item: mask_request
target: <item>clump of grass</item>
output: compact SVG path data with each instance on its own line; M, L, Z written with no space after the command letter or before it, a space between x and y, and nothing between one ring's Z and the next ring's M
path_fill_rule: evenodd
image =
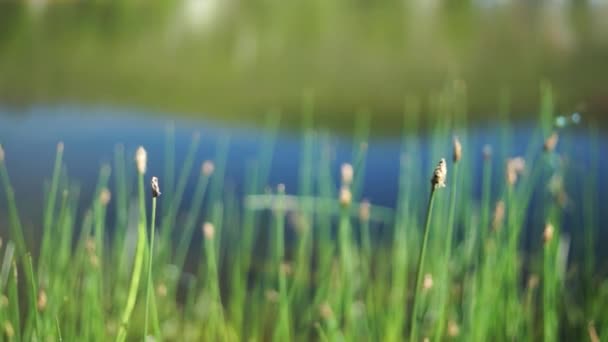
M584 169L584 197L571 190L577 170L556 162L572 143L566 130L561 128L559 152L546 116L552 107L543 101L542 124L523 157L511 159L510 129L504 128L494 154L484 147L481 169L472 164L468 151L482 151L460 130L460 140L452 140L452 164L442 160L433 173L430 193L422 165L426 164L425 146L416 135L404 134L399 183L395 188L399 199L395 208L387 208L365 199L364 175L368 150L367 113L356 127L351 163L340 164L334 158L330 138L313 130L311 99L303 108L305 128L298 188L287 193L283 185L267 192L279 117L269 114L269 132L255 161L247 162L243 199L225 176L229 139L221 137L212 162L198 159L198 135L194 135L178 178L173 177L173 131L169 132L163 191L163 209L156 213L159 178L154 177L148 189L143 188L148 156L142 148L136 152L136 181L131 185L124 148L117 146L110 185L110 166L102 166L90 206L79 197L79 187L69 178L62 157L63 149L58 148L39 224L46 254L31 260L32 244L28 243L6 165L10 159L0 145L0 210L6 206L8 233L0 245L0 327L5 339L125 340L150 338L170 340L375 340L392 341L432 339L491 340L599 340L606 337L608 281L594 252L599 236L597 163ZM433 127L431 157L445 154L445 135L464 126L463 116L455 116L454 121ZM567 224L579 217L585 233L583 239L571 238L586 250L571 254ZM464 101L447 92L437 97L437 110L449 110L451 102L460 107ZM191 165L201 162L191 199L186 197ZM407 120L415 120L418 106L406 105ZM568 191L568 206L561 206L558 194ZM574 264L584 265L583 285L580 280ZM444 202L436 192L444 187L450 193ZM146 200L153 214L148 218ZM190 203L184 211L178 203ZM554 229L544 228L547 221Z

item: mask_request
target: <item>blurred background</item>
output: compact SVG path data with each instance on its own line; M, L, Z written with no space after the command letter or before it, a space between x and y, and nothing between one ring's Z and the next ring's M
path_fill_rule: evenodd
M402 125L393 123L402 116L405 95L427 99L455 80L462 81L467 87L469 113L477 119L491 118L497 111L501 96L508 96L513 118L522 119L538 110L539 83L544 80L552 84L557 95L557 110L563 113L581 112L602 122L608 107L608 96L604 84L608 78L608 2L600 0L520 1L493 0L441 1L270 1L210 0L58 3L42 0L3 4L0 13L0 104L14 108L26 108L33 105L98 105L122 108L136 108L172 119L184 117L253 124L268 110L279 110L288 117L298 117L303 97L314 95L318 124L340 130L360 110L372 111L377 134L398 134Z
M396 194L391 184L397 184L402 129L436 126L428 121L447 116L451 109L442 104L443 94L455 89L464 96L470 134L479 151L486 144L501 144L495 138L506 122L516 128L514 138L521 151L541 105L541 84L551 84L554 103L552 110L559 127L578 124L605 126L608 107L608 20L608 2L599 0L545 1L470 0L466 1L335 1L209 0L57 3L43 0L1 4L0 17L0 138L13 169L20 171L14 180L22 197L41 201L40 186L50 172L56 143L64 140L70 172L92 191L100 164L112 161L116 144L122 143L131 154L140 143L149 149L156 174L162 171L167 132L174 133L177 163L185 154L193 131L202 131L205 151L196 156L199 160L212 159L218 137L232 136L227 178L238 185L242 182L245 165L265 138L278 141L270 183L286 182L289 190L295 187L304 111L312 112L311 125L323 131L335 152L334 163L349 161L356 121L370 137L370 159L378 172L366 175L366 195L383 204L393 204ZM412 101L419 105L420 121L403 114ZM268 137L268 127L279 135ZM445 138L448 152L450 137Z

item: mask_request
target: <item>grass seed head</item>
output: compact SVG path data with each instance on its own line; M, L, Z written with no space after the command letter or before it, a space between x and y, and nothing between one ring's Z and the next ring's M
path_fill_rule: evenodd
M547 244L551 241L552 241L554 234L554 227L551 223L547 223L543 232L543 239L545 244Z
M448 335L451 337L456 337L459 335L460 331L460 329L458 325L455 321L451 320L448 323Z
M442 158L436 167L433 173L433 178L432 176L431 182L433 189L441 188L446 186L445 181L446 183L447 173L447 167L446 162L444 158Z
M510 186L514 186L517 181L519 176L524 173L525 167L525 160L521 157L516 157L507 160L506 173L507 182Z
M108 188L103 188L100 193L99 198L100 202L103 206L107 206L109 203L111 199L111 193Z
M213 224L212 224L208 222L204 223L202 228L203 232L203 234L206 240L211 240L214 238L215 230Z
M4 161L5 155L2 145L0 145L0 163L2 163Z
M363 200L360 205L359 208L359 217L361 221L365 222L369 221L371 212L371 205L369 201L367 200Z
M531 274L528 279L528 288L531 290L537 289L540 282L540 279L538 275L536 274Z
M454 163L456 163L461 160L462 154L462 146L460 141L459 138L455 136L453 139L453 159Z
M38 310L40 311L44 311L46 308L48 300L47 295L44 289L41 289L38 294L37 305Z
M213 174L215 167L213 162L209 160L205 160L202 164L201 169L202 174L205 176L210 176Z
M354 175L354 171L352 165L347 163L343 163L341 167L341 173L342 185L345 186L350 186L352 183Z
M62 153L64 150L64 143L60 141L59 143L58 141L57 147L57 151L58 153Z
M428 273L424 275L423 284L423 290L426 291L430 290L433 286L433 284L434 284L432 275L429 273Z
M557 132L553 132L545 141L544 146L544 151L547 152L552 152L554 151L559 139L559 134L558 136Z
M320 314L323 319L328 320L332 319L334 316L333 310L332 309L330 305L326 302L325 302L321 304L319 310L320 310Z
M152 197L155 198L161 195L158 178L156 177L152 177L151 180L151 189Z
M159 297L163 298L167 296L168 291L167 286L163 283L161 282L157 287L157 291L156 291Z
M6 336L9 340L13 338L15 333L14 329L10 321L9 322L8 320L4 322L4 332Z
M138 173L142 175L145 174L146 170L147 160L147 154L145 149L141 146L137 149L135 159Z
M498 231L501 227L504 221L506 208L505 207L505 202L501 200L496 203L496 205L492 222L492 228L494 231Z
M267 301L272 303L276 303L278 302L280 297L279 293L275 290L274 289L270 289L265 291L265 297Z
M345 187L342 187L340 190L340 195L339 200L341 205L345 207L350 206L350 205L352 201L352 194L349 188Z

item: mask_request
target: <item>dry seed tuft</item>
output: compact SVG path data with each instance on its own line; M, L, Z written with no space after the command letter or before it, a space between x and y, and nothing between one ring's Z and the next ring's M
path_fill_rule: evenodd
M428 291L426 290L430 290L433 286L434 284L432 275L429 273L428 273L424 275L423 284L423 290Z
M554 234L554 227L551 223L547 223L543 232L543 239L545 243L546 244L550 242L553 238Z
M538 275L536 274L531 274L528 279L528 288L531 290L536 289L538 286L540 282L540 279Z
M494 212L494 214L492 222L492 228L494 231L498 231L501 227L504 221L505 216L505 212L506 210L504 200L503 202L502 200L497 202Z
M341 205L345 207L350 206L350 205L352 201L352 194L350 190L346 187L342 187L340 190L340 195L339 200Z
M455 321L451 320L448 323L448 335L451 337L456 337L459 335L460 331L460 329L458 325Z
M507 183L511 186L515 185L517 181L519 176L524 172L525 168L525 160L521 157L516 157L507 160L506 173Z
M462 146L460 141L459 138L455 136L453 139L453 159L454 163L456 163L461 160L462 154Z
M271 289L265 291L265 297L267 301L272 303L276 303L278 302L280 297L279 293L275 290Z
M62 153L64 150L64 143L60 141L57 145L57 152Z
M365 222L369 221L371 212L371 205L369 201L367 200L363 200L360 205L359 210L359 217L361 221Z
M163 298L167 296L168 290L165 284L161 282L157 287L157 293L159 297Z
M11 323L8 320L4 322L4 332L6 336L9 340L13 338L15 333L14 329Z
M99 199L101 204L106 207L109 203L111 199L111 193L107 188L103 188L100 193Z
M342 185L345 186L350 186L352 183L354 175L354 171L352 165L347 163L343 163L341 167L341 173Z
M447 177L447 167L446 162L444 158L442 158L436 167L433 173L433 178L432 176L431 182L433 189L441 188L446 186L445 182Z
M554 132L545 140L544 147L545 152L552 152L554 151L559 139L559 135L555 132Z
M212 224L208 222L204 223L202 228L203 232L203 234L206 240L211 240L214 238L215 230L213 224Z
M141 146L137 149L135 159L138 173L142 175L145 174L146 170L147 160L147 154L145 149Z
M44 311L46 308L48 299L45 290L41 289L38 294L37 305L37 307L39 311Z
M151 187L152 197L155 198L161 195L158 179L157 177L152 177L151 180Z
M208 176L212 175L215 169L214 163L212 161L208 160L207 160L203 162L201 167L201 171L204 176Z
M320 316L326 320L332 319L334 316L333 310L332 309L330 305L326 302L320 305Z
M4 160L5 156L4 150L1 144L0 146L0 162L1 164Z

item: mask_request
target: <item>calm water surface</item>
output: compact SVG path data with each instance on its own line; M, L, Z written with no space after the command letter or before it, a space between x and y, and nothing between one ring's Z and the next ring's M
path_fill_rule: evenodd
M163 180L165 146L168 127L175 127L176 173L177 177L193 134L200 131L201 140L189 184L193 186L202 161L215 158L218 140L229 137L230 141L225 183L241 194L248 164L257 158L267 132L262 129L211 122L182 120L170 121L171 116L154 115L113 108L87 108L64 106L60 107L34 107L24 110L0 108L0 142L4 146L7 164L25 224L35 228L41 215L44 184L51 176L57 142L63 141L65 145L64 160L70 179L78 182L81 188L81 209L89 207L100 166L104 163L112 164L117 143L123 144L128 160L140 144L148 150L148 176L157 175ZM376 204L394 207L397 197L402 137L380 137L372 135L369 142L363 196ZM298 173L303 134L292 131L280 131L277 137L268 185L273 187L284 182L288 193L297 193ZM591 139L582 124L561 129L559 150L567 155L574 177L584 176L592 164ZM473 126L467 133L468 139L467 153L476 154L472 159L475 172L479 174L482 159L481 150L485 144L500 146L500 130L495 125ZM320 145L329 145L333 155L334 179L338 180L340 164L352 160L352 137L325 132L318 135L328 137ZM426 169L431 170L435 162L431 156L430 135L422 133L411 138L420 159L419 173ZM511 156L524 154L533 132L532 126L518 125L513 128ZM597 172L608 172L608 161L602 153L608 145L606 136L601 134L599 138L600 149ZM445 140L445 157L451 156L451 142L449 136ZM580 183L574 182L571 196L580 196ZM187 190L183 202L183 208L188 208L192 192ZM598 207L608 199L598 188ZM5 213L6 206L2 198L0 202L0 213ZM605 179L601 179L599 186L603 189L608 189ZM6 215L0 221L6 231ZM479 196L480 190L478 185L473 191ZM427 177L416 175L422 181Z

